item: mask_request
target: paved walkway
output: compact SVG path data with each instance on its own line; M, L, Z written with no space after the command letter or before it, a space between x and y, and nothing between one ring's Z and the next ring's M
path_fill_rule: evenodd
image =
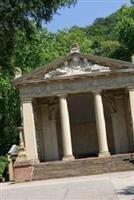
M43 181L39 181L27 183L15 184L5 183L1 184L0 193L1 197L0 200L134 200L134 171L128 172L123 172L107 174L90 176L80 177L68 178L48 180Z

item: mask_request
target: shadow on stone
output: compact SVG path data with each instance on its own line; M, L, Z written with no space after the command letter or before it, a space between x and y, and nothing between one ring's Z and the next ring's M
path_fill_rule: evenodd
M122 160L125 161L127 161L128 163L128 161L133 164L134 164L134 155L132 154L131 153L130 158L126 158Z
M130 159L130 161L133 165L134 163L134 154L131 154Z
M129 186L124 189L122 189L122 191L117 194L130 195L134 195L134 186Z

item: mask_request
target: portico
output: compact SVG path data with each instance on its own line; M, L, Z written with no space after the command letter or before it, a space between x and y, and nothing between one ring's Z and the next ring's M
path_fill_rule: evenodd
M14 83L20 92L22 108L24 139L27 160L31 160L35 162L42 162L47 161L62 160L66 161L89 156L107 157L113 154L118 154L131 152L133 149L134 115L133 111L134 93L134 65L131 63L95 56L85 55L74 51L74 52L62 59L53 62L45 66L15 80Z
M49 100L53 104L50 96L48 102L48 103L40 106L40 100L36 99L34 106L36 110L34 114L36 117L37 122L36 124L37 132L43 130L47 130L46 133L44 132L44 141L46 140L47 144L43 145L48 149L50 146L51 140L55 138L56 145L52 144L57 147L56 148L57 155L52 158L51 157L47 158L47 154L43 159L50 160L56 160L59 158L65 160L74 159L73 151L76 157L88 154L89 153L100 156L109 156L110 154L108 149L108 145L106 131L106 127L104 115L103 105L100 91L95 91L92 93L85 93L68 95L62 94L55 98L54 107L58 108L50 111L49 107L51 107ZM91 119L94 122L91 122L92 133L91 137L95 138L92 145L89 142L89 146L87 148L88 143L86 140L87 136L90 142L90 119L91 117L90 110L90 101L93 100L92 105L95 104L95 110L92 106L92 111L95 119ZM50 116L46 117L52 113L49 112L54 112L54 122L55 120L54 129L55 131L48 130L49 121L45 119L48 118L51 122ZM40 122L43 118L43 124L41 125L38 120L38 110L38 104L42 109L42 114ZM86 110L86 114L81 107L80 113L76 112L80 108L74 105L77 100L82 107ZM86 106L82 104L84 99L84 98L88 98L89 102L86 100ZM41 148L43 142L40 142L39 146L40 148L39 152L41 152ZM49 131L49 139L45 135ZM82 137L86 147L84 147L84 143L81 144ZM83 119L82 120L83 115L86 115ZM38 140L42 141L41 137ZM91 149L90 145L94 146ZM81 151L77 149L80 147ZM99 111L100 105L102 106ZM45 107L45 112L43 108L43 107ZM99 100L96 98L101 98ZM50 134L52 136L50 139ZM77 146L79 142L79 147ZM56 137L53 136L56 135ZM68 105L69 102L69 107ZM72 141L73 138L73 143Z

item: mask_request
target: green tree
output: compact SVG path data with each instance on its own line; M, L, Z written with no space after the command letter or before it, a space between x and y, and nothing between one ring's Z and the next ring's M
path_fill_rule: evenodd
M49 53L49 49L52 53L53 34L41 30L42 23L46 23L51 20L53 15L57 12L57 10L63 6L70 6L76 3L76 0L31 0L27 1L23 0L1 0L0 3L0 155L5 155L13 143L17 143L18 139L17 126L21 125L20 124L19 98L16 91L13 87L11 81L14 77L15 69L17 66L21 67L23 71L28 71L51 60L54 56ZM40 27L38 29L35 27Z
M131 4L134 4L134 0L130 0Z
M11 145L18 142L18 135L17 128L20 124L20 117L19 98L17 93L14 89L10 81L10 77L6 75L4 75L0 73L0 155L5 155L9 150L11 146Z
M82 29L78 27L72 27L71 29L67 29L59 31L56 35L56 49L59 54L59 56L63 56L69 53L69 48L70 50L71 45L75 43L80 45L80 48L81 52L89 53L93 54L93 52L91 48L92 42L87 36L86 32Z
M31 38L30 37L34 29L33 28L34 25L41 26L42 22L46 23L47 22L51 20L53 15L57 12L57 10L63 6L71 6L71 5L76 3L76 0L31 0L27 1L23 0L1 0L0 3L0 66L5 69L11 70L11 65L9 69L11 56L13 55L14 51L14 46L16 42L16 34L18 30L20 30L27 34L27 37Z
M8 161L6 157L2 156L0 156L0 177L2 177L4 172L8 165Z
M18 34L16 40L14 55L13 55L11 60L12 66L16 67L17 66L21 68L23 72L28 72L35 68L40 66L46 63L52 61L50 60L54 59L54 50L53 46L55 43L54 38L54 34L51 33L47 31L47 29L36 28L35 26L34 31L34 32L31 37L31 40L27 39L26 35L24 33L20 32Z
M129 7L125 6L124 6L121 11L119 16L119 20L117 26L118 33L118 37L119 41L124 48L128 51L129 57L129 61L131 56L134 52L134 44L133 46L134 42L134 6ZM128 60L127 56L126 59Z

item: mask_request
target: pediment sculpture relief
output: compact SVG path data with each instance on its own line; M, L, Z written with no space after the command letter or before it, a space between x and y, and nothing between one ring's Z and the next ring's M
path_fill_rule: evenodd
M59 76L60 77L75 75L82 74L93 73L102 72L106 72L110 71L109 67L105 67L97 64L94 64L90 62L85 58L82 60L78 57L76 56L74 56L70 62L66 61L65 61L63 66L55 69L55 70L49 72L44 75L44 79L48 79Z

